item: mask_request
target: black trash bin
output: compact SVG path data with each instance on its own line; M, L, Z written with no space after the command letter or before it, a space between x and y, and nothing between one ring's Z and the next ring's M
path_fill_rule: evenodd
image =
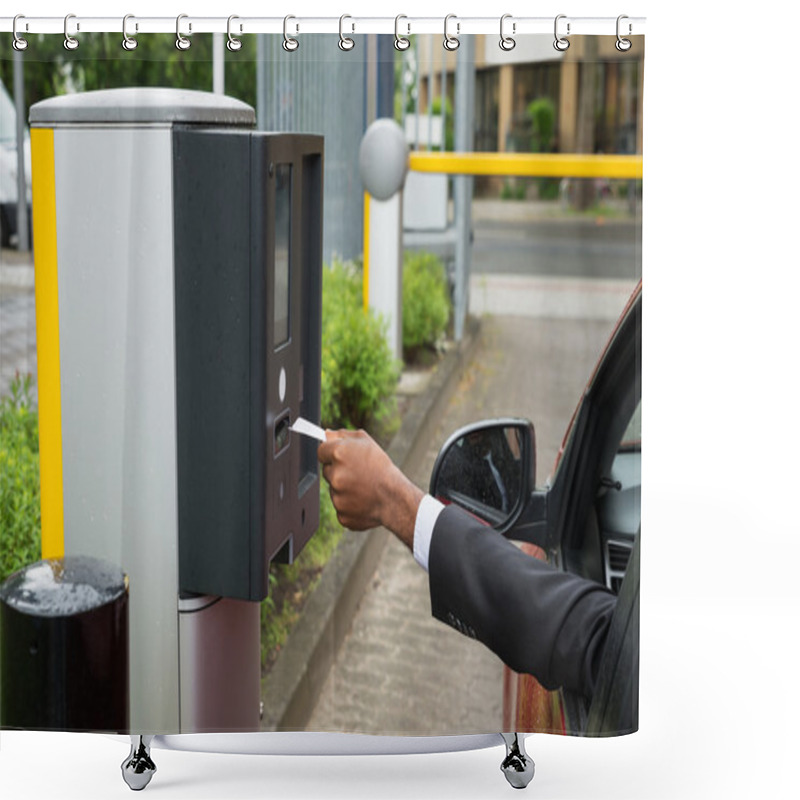
M0 587L0 727L39 730L125 732L129 729L128 703L129 672L128 645L128 594L126 577L119 568L99 559L81 556L40 561L13 574Z

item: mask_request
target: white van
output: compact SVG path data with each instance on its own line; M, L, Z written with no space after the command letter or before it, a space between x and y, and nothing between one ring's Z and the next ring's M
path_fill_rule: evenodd
M17 121L16 108L2 81L0 79L0 246L8 247L17 243L18 166L16 129ZM26 125L24 139L25 177L27 203L30 210L31 196L31 170L30 135ZM28 217L30 225L30 211Z

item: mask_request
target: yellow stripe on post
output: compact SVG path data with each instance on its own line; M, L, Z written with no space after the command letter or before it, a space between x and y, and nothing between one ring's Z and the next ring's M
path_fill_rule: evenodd
M369 249L370 227L370 193L364 192L363 206L364 210L363 215L363 307L366 312L369 307Z
M594 178L625 179L642 179L642 155L533 154L519 153L494 153L486 152L461 153L411 152L409 159L409 168L419 172L454 174L481 175Z
M56 220L54 145L54 130L34 128L31 132L33 237L35 260L35 283L39 425L42 544L42 558L57 558L64 555L63 473L62 456L61 395Z

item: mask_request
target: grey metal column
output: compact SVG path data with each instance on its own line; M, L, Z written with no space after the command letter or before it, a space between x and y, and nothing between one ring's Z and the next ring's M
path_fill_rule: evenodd
M253 109L238 101L201 92L130 88L54 97L31 107L31 126L52 131L56 220L59 371L61 386L61 440L63 471L63 547L65 556L89 555L121 565L130 579L130 730L136 732L180 731L178 418L175 261L185 248L175 249L175 176L188 168L176 152L175 129L181 125L251 131L254 121Z
M428 73L427 86L428 90L427 105L427 148L430 152L432 148L433 101L433 86L434 64L434 42L433 37L429 37L428 64Z
M419 150L420 132L420 84L421 80L420 61L420 37L416 36L414 43L415 75L416 90L415 103L415 120L414 151Z
M460 175L454 178L454 202L456 241L456 251L454 305L454 336L457 341L462 339L468 304L468 293L471 259L471 206L473 187L473 177ZM455 79L455 152L472 152L474 139L474 98L475 88L474 37L463 36L457 54L457 63Z
M366 67L365 106L365 126L368 127L378 116L377 106L379 65L378 64L378 43L376 34L367 34L365 43L368 55Z
M440 91L441 101L441 106L440 111L441 115L442 135L441 151L446 152L446 113L447 91L447 60L446 53L442 53L441 83Z

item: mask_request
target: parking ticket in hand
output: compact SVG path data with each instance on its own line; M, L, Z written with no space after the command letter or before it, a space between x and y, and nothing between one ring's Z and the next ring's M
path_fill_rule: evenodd
M316 439L322 442L326 442L326 434L324 429L307 420L302 417L298 417L289 429L296 433Z

